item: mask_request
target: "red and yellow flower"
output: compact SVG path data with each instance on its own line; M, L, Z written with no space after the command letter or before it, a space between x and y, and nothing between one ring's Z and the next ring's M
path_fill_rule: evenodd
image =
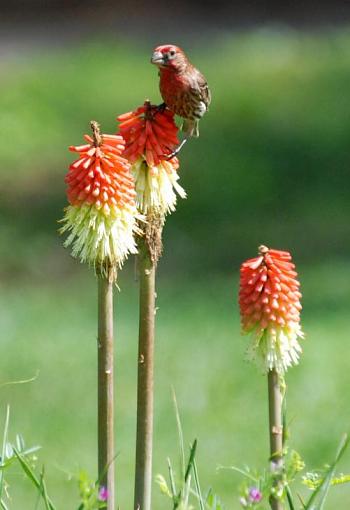
M119 131L125 140L126 146L123 156L131 162L131 171L135 179L136 199L139 210L144 214L156 212L163 215L175 210L176 202L176 193L184 199L187 195L178 182L179 177L177 172L179 165L177 157L168 158L180 142L177 137L178 129L174 121L174 114L170 110L157 107L146 101L144 105L131 112L119 116Z
M93 136L85 135L86 144L78 146L71 146L70 150L79 154L78 159L71 164L65 179L67 186L67 197L70 204L65 210L61 232L70 232L64 246L72 246L72 255L106 273L109 267L120 267L129 253L137 253L136 246L134 239L134 234L137 230L136 219L138 215L135 200L135 194L134 180L130 172L130 164L122 155L125 148L124 139L118 135L100 134L99 127L96 122L91 122Z
M289 367L298 363L301 349L298 339L304 337L300 324L300 316L301 306L300 302L301 294L299 290L300 285L297 279L297 274L289 252L270 249L260 245L258 257L247 261L241 265L239 300L242 329L243 333L252 333L252 343L249 349L250 356L267 371L275 369L279 374L283 374Z

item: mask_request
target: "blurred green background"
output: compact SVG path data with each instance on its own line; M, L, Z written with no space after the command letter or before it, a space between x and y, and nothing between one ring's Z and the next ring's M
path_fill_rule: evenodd
M342 432L349 430L350 289L350 221L349 181L350 158L350 32L347 28L297 31L285 27L265 26L198 37L184 36L184 46L194 63L206 74L214 98L209 112L201 123L201 137L188 143L181 154L180 181L189 196L168 219L165 231L165 252L159 268L158 293L154 472L166 474L166 457L178 458L176 426L171 397L171 385L176 389L187 444L197 436L199 442L198 461L203 488L211 486L221 495L227 509L237 510L239 477L230 471L216 471L217 465L264 466L268 455L266 380L243 359L247 340L240 337L237 294L239 264L246 258L255 256L259 243L291 251L298 266L304 297L303 323L306 334L302 364L288 373L288 401L293 445L313 469L331 460ZM45 462L48 488L60 509L76 508L77 490L69 475L83 467L95 477L96 429L96 351L95 284L93 274L70 257L57 233L57 222L66 203L63 179L72 156L66 147L80 143L91 119L100 121L105 132L116 131L116 116L142 103L146 97L160 103L156 69L149 64L152 47L167 40L117 35L98 33L60 45L29 45L3 53L0 92L0 146L2 166L0 177L0 318L1 330L0 383L30 377L39 371L37 381L25 385L0 387L1 417L8 402L11 407L11 434L22 432L28 443L42 444L41 461ZM137 285L131 259L120 276L120 291L116 296L116 431L118 498L121 510L132 506L134 448L137 333ZM14 510L34 508L35 498L18 472L13 472L10 479ZM350 491L347 487L334 488L326 508L349 509ZM154 510L171 507L154 485ZM350 472L350 452L344 459L342 470Z

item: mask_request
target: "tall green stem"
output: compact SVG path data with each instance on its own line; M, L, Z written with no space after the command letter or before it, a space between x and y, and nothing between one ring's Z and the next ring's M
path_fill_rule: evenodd
M150 510L151 506L152 462L153 422L153 391L155 316L155 279L156 269L155 264L152 260L147 244L143 238L139 240L139 261L140 299L138 368L137 413L136 462L135 471L135 491L134 510Z
M283 465L283 436L282 413L282 395L280 385L279 376L275 370L268 371L268 386L269 408L269 423L271 472L274 473L278 473L281 469ZM274 510L283 510L284 507L281 501L271 495L270 501L271 509Z
M98 277L98 469L99 483L100 487L104 486L107 490L107 510L115 510L114 501L114 405L113 378L113 366L114 362L113 349L113 280L100 275Z

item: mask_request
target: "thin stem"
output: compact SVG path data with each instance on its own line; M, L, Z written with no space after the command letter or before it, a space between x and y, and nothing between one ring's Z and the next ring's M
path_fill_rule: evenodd
M155 279L156 269L155 264L152 260L148 246L144 239L140 239L139 244L140 300L138 370L137 415L136 454L135 479L135 491L134 510L150 510L151 506L152 462L153 422L153 388L155 313Z
M282 413L282 397L279 378L278 374L275 369L268 372L268 387L269 409L269 424L271 472L276 474L280 472L283 466L283 436ZM283 503L271 495L270 501L271 509L274 510L283 510Z
M113 381L113 280L100 275L98 277L98 477L100 487L105 486L108 492L107 505L107 510L114 510L114 410Z

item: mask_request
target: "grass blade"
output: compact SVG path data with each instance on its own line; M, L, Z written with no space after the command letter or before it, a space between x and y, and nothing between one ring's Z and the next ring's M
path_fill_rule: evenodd
M175 391L173 387L172 390L172 394L175 412L176 421L177 425L178 435L180 451L180 457L181 473L183 478L185 478L185 458L184 443L182 426L179 412Z
M32 378L22 380L8 381L0 384L0 389L7 386L16 385L26 384L32 382L33 382L38 378L39 372L38 370L35 375L36 376L30 377Z
M186 481L184 493L183 505L184 509L186 509L187 510L188 506L189 498L191 490L191 476L190 473Z
M18 452L16 448L13 448L16 456L23 470L29 479L30 479L41 495L45 503L47 510L56 510L56 508L48 497L47 494L46 489L38 478L33 470L25 458Z
M10 409L8 404L6 411L5 425L4 426L3 439L1 457L1 462L4 463L5 456L6 450L6 446L8 438L9 421L10 417ZM2 501L2 496L4 481L4 471L0 469L0 501Z
M195 439L193 445L191 446L189 459L188 462L185 475L185 482L187 482L187 480L190 474L191 470L191 469L193 466L194 461L196 452L197 444L197 439Z
M289 507L290 510L296 510L293 500L291 491L289 485L287 485L286 488L286 494Z
M320 485L319 485L311 496L304 510L323 510L325 501L328 494L332 478L334 474L335 468L345 452L350 440L348 436L345 433L341 441L334 461L331 465L327 471L325 476ZM319 499L318 503L317 501L318 497Z
M299 501L300 502L302 506L302 510L305 510L306 508L306 506L300 494L297 494Z
M176 493L177 495L176 485L175 483L173 471L171 463L170 458L167 459L168 463L168 467L170 483L173 500L174 504L176 501Z
M282 402L282 441L283 449L286 445L286 444L288 437L288 433L287 414L287 408L286 395L284 395Z
M174 510L177 508L182 500L183 499L185 509L186 507L186 502L188 499L190 491L191 479L190 473L193 466L196 451L197 443L196 439L193 444L190 448L190 453L188 462L186 468L182 486L176 497L174 499Z
M40 480L42 491L43 498L46 506L47 510L50 510L50 504L48 495L46 485L44 478L44 468L43 468L40 476Z
M5 503L3 500L1 500L0 505L1 505L1 509L4 510L9 510L9 508Z
M198 473L197 466L195 459L194 458L193 464L193 468L195 483L196 490L200 508L200 510L205 510L204 504L203 500L200 486Z
M95 483L95 485L100 485L104 476L106 475L109 468L115 461L119 455L119 452L117 452L107 464L101 472L98 478Z
M235 466L227 466L229 467L222 466L218 466L218 469L225 469L232 470L238 473L251 480L252 482L257 483L258 481L258 479L244 470Z

